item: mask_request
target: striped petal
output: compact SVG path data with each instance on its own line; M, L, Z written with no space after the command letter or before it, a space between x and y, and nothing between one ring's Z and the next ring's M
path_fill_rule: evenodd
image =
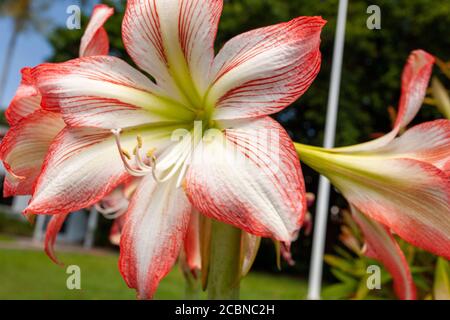
M440 256L450 259L450 178L443 172L429 164L409 159L385 160L380 169L381 163L377 161L370 164L370 173L381 176L381 180L370 181L366 178L350 181L346 179L337 179L336 184L350 202L358 209L377 221L383 223L401 237L412 244Z
M449 173L450 153L450 120L437 120L418 125L408 130L385 147L375 150L369 154L393 158L406 158L420 160L432 164L438 168Z
M65 121L68 125L77 127L87 126L110 129L136 126L151 123L172 122L192 119L192 113L183 107L155 94L159 90L154 83L141 73L118 58L103 56L97 56L77 59L57 64L43 64L34 68L32 74L36 81L37 86L43 97L42 107L47 110L61 112Z
M36 183L32 199L25 212L32 213L53 214L74 211L91 206L108 194L119 184L125 180L128 176L118 150L113 136L110 131L93 128L74 128L66 127L55 139L46 158L43 170ZM170 136L172 128L169 127L144 131L131 131L123 133L121 139L122 149L130 152L136 145L136 135L140 134L145 147L150 149L155 148L163 149Z
M409 57L403 72L402 79L402 90L399 105L398 115L394 127L405 128L413 119L419 111L425 97L435 60L434 56L422 50L414 50Z
M21 195L27 195L32 193L32 188L41 170L46 155L52 142L56 136L64 128L64 122L58 114L42 110L39 110L20 121L10 129L3 139L0 148L0 156L7 171L4 186L4 196Z
M450 258L450 177L445 173L431 164L413 159L401 158L394 158L358 155L347 155L335 154L316 148L308 147L300 150L304 162L329 178L334 185L339 189L351 204L371 218L387 226L402 238L416 246L432 252L443 257Z
M241 238L241 276L243 277L247 275L250 271L256 258L261 242L261 238L245 232L243 232Z
M123 227L125 222L125 216L123 215L118 217L118 218L114 220L109 233L109 237L110 243L116 246L119 246Z
M376 260L380 261L391 274L393 278L395 292L398 297L403 300L416 300L416 290L410 269L403 252L389 230L382 225L368 218L362 213L355 208L352 208L352 215L364 234L365 242L365 255Z
M354 152L369 151L386 146L393 140L403 128L407 127L419 111L425 97L432 70L435 60L433 56L422 50L415 50L410 55L403 71L402 80L401 97L399 103L399 108L396 121L393 130L389 133L377 139L364 143L349 147L339 148L333 149L337 152Z
M11 126L15 125L23 119L37 110L40 109L41 96L38 90L35 85L35 82L31 74L31 68L25 68L21 69L22 77L21 83L17 90L15 95L6 111L5 112L5 116L8 122Z
M109 52L109 39L107 34L103 26L108 19L108 18L112 16L114 12L114 9L105 5L101 4L95 6L90 19L89 23L81 40L79 55L81 57L91 56L98 55L107 55Z
M275 113L283 109L299 98L309 87L319 72L321 61L321 55L319 50L321 29L326 22L321 17L300 17L288 22L255 30L239 35L228 42L215 58L211 74L212 85L207 96L207 106L217 108L214 115L214 119L235 119L261 116Z
M286 242L293 241L302 223L306 209L306 202L304 184L299 161L294 149L292 142L282 127L276 122L268 117L244 123L235 123L233 128L229 128L222 131L208 131L200 145L194 152L193 161L187 174L185 186L188 196L192 203L199 211L207 216L235 226L257 236L274 238Z
M156 79L157 83L173 96L178 94L178 100L182 101L186 99L193 101L198 100L198 94L205 90L207 85L207 77L214 55L214 42L223 5L223 0L132 0L127 2L127 6L123 24L123 41L128 52L138 66L150 74Z
M120 248L120 259L119 264L120 270L129 287L137 289L139 299L148 299L152 298L160 281L171 269L175 263L180 251L188 227L191 210L191 206L182 189L176 187L176 180L174 179L159 184L154 181L152 175L148 175L143 179L132 200L126 216L126 222L122 234Z
M66 219L70 213L64 213L62 214L56 214L52 216L50 221L47 226L46 231L45 239L44 241L45 251L48 256L53 262L57 264L62 265L62 264L58 259L55 253L54 249L54 245L56 241L57 236L63 225Z

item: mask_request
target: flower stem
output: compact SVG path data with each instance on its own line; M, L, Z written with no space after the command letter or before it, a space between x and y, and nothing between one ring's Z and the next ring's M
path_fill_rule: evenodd
M215 300L235 300L239 299L240 276L240 259L241 237L241 230L226 224L216 221L212 221L210 256L210 263L208 279L208 299Z
M188 300L197 300L199 299L200 291L200 282L196 279L193 277L191 273L187 274L186 273L185 281L186 279L185 294L185 299Z

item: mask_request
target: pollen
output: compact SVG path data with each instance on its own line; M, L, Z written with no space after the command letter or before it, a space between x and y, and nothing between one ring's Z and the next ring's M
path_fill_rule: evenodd
M141 135L137 135L136 140L137 138L137 148L141 149L143 145L142 135L141 137Z
M122 154L129 160L131 160L131 156L129 152L126 150L125 149L121 149Z
M181 186L183 190L183 191L187 193L187 183L186 178L184 178L181 184Z
M148 150L146 154L147 157L151 159L154 158L155 158L154 153L156 152L156 148L151 148L153 149Z
M120 135L122 131L120 128L111 130L116 142L117 147L120 153L121 159L128 173L134 176L139 177L144 176L148 174L153 172L156 160L154 157L152 158L143 159L141 155L142 143L142 138L139 136L137 136L137 144L133 151L134 159L135 164L129 163L132 158L129 152L122 147L120 139Z

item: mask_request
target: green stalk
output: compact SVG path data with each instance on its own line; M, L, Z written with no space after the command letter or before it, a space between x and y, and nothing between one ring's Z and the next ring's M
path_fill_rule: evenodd
M391 183L393 187L398 183L395 179L391 179L380 172L377 167L379 161L386 159L390 159L389 156L368 153L362 154L343 154L334 152L323 148L294 143L296 150L300 157L300 160L322 175L327 177L335 187L342 190L339 180L344 179L350 179L355 183L361 183L361 185L365 185L370 182L373 183Z
M212 223L210 250L210 260L208 280L208 299L213 300L235 300L239 299L240 280L240 268L241 230L226 224L214 220Z
M200 283L196 278L195 280L194 276L189 272L185 274L185 285L186 283L185 290L185 299L188 300L198 300L200 296Z
M296 150L300 157L301 161L305 163L312 168L323 175L326 171L327 167L333 164L330 160L327 164L326 157L328 154L325 149L318 147L311 146L298 143L294 143Z

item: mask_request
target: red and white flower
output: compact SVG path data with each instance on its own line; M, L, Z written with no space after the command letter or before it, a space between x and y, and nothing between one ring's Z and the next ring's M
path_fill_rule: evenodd
M0 152L0 156L8 172L5 181L4 196L31 194L33 185L40 172L45 157L52 141L65 125L61 115L57 112L51 112L41 108L42 95L37 87L32 72L32 68L22 68L22 81L13 99L5 113L8 123L12 127L3 140ZM98 5L93 9L92 17L83 37L79 56L98 55L108 54L109 49L108 37L103 27L104 22L113 14L113 9L103 5Z
M411 54L405 67L402 79L402 91L397 119L393 130L388 134L373 141L350 147L326 149L301 145L295 145L302 156L302 160L310 166L329 178L333 185L337 187L357 211L374 220L412 244L450 260L450 179L449 175L450 153L450 120L438 120L416 125L397 138L398 133L409 124L420 109L424 98L434 62L434 57L419 49ZM401 298L414 298L411 283L396 284L397 292L402 291ZM405 261L397 257L397 263L387 262L391 271ZM402 275L404 280L411 280L410 276ZM394 246L390 246L390 253L396 250ZM384 245L378 244L381 253ZM397 276L401 268L397 268Z
M23 68L22 73L22 81L12 101L6 111L6 117L11 128L2 141L0 149L0 156L7 171L4 184L4 196L29 195L33 193L33 187L40 173L51 144L57 135L61 132L65 125L60 112L44 110L41 106L42 96L33 77L31 68ZM109 51L109 40L103 25L113 13L113 9L105 5L97 5L93 10L91 18L81 42L80 56L84 57L92 55L106 55ZM58 215L54 215L48 225L45 240L45 250L53 261L58 262L54 252L53 246L57 235L70 211L68 211Z
M193 210L237 227L257 236L268 237L288 243L294 240L306 212L306 201L303 178L294 145L282 127L268 116L283 109L301 96L311 84L320 69L320 32L326 22L319 17L300 17L288 22L247 32L232 39L214 57L214 42L223 5L222 0L130 0L127 4L123 25L123 41L128 52L138 67L152 76L154 81L118 58L105 56L84 57L59 64L44 64L29 70L36 89L42 96L41 106L44 112L60 113L66 125L53 140L33 189L33 197L25 213L62 214L93 205L131 176L143 177L131 200L121 239L120 269L129 286L137 289L141 298L152 297L160 280L167 274L175 262L189 226ZM82 52L92 52L105 44L103 31L87 32L85 38L98 36L100 44L82 45ZM261 131L276 133L276 138L256 139ZM189 132L179 141L172 141L174 132ZM195 121L201 121L201 135L196 134ZM267 148L265 142L275 142L278 148ZM235 157L246 160L232 163L226 161ZM19 178L23 172L11 171Z

